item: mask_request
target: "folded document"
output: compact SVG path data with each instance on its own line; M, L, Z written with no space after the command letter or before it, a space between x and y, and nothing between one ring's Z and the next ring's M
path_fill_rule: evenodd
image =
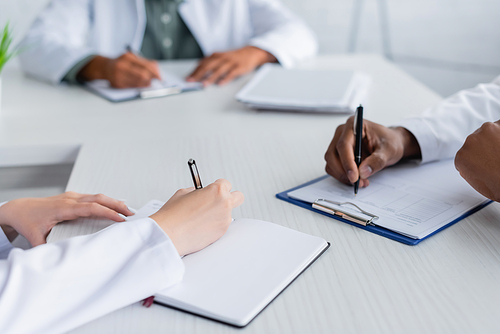
M266 64L260 68L250 81L236 96L237 100L257 109L280 110L338 113L352 113L359 104L363 103L371 81L369 76L363 73L355 71L315 70L285 69L275 64Z

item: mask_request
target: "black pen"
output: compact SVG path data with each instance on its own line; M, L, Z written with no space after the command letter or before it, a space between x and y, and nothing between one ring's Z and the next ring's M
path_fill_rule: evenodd
M353 129L355 137L355 150L354 148L355 161L358 168L358 174L359 172L359 166L361 162L362 142L363 118L363 108L361 104L357 109L354 119L354 124ZM357 196L359 185L360 178L358 175L358 180L354 184L354 192Z
M189 159L188 161L188 165L190 170L194 185L195 189L202 189L203 187L201 181L201 180L196 163L194 159Z

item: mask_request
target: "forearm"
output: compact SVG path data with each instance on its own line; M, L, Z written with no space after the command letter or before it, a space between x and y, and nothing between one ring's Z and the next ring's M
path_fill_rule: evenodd
M0 227L3 231L3 232L9 241L10 242L11 242L18 236L18 232L13 228L10 225L7 217L5 213L5 209L3 206L8 202L2 202L4 203L0 203Z
M10 252L8 260L0 262L0 332L46 332L57 333L64 332L125 306L149 296L181 280L185 268L173 244L166 234L150 219L146 219L116 224L107 229L92 235L76 237L55 243L39 246L27 251L15 249Z

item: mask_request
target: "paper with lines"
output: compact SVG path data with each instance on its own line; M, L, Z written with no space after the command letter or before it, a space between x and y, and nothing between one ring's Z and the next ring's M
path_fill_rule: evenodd
M488 200L478 193L463 180L455 169L452 159L423 165L404 164L389 168L371 177L369 186L359 190L358 195L354 197L353 188L339 182L332 177L328 177L310 185L288 193L289 197L311 203L318 199L326 199L339 202L349 201L367 211L380 217L375 224L415 239L421 239L456 219L475 207L484 203Z

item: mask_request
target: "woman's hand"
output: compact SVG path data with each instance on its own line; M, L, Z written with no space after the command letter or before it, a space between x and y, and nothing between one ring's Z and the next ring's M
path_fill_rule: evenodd
M80 194L73 192L67 192L60 195L44 198L24 198L11 201L0 207L0 225L6 225L13 228L22 235L34 246L46 243L46 238L54 226L58 223L67 220L72 220L81 217L96 217L108 219L118 222L123 222L124 218L119 213L127 216L134 215L124 203L101 194L93 195Z
M170 200L157 212L151 216L167 234L170 238L181 256L198 251L204 248L219 239L227 230L232 220L231 212L233 208L237 207L243 203L244 199L243 194L237 191L231 192L231 185L229 181L220 179L202 189L194 191L194 188L182 189L178 190Z

